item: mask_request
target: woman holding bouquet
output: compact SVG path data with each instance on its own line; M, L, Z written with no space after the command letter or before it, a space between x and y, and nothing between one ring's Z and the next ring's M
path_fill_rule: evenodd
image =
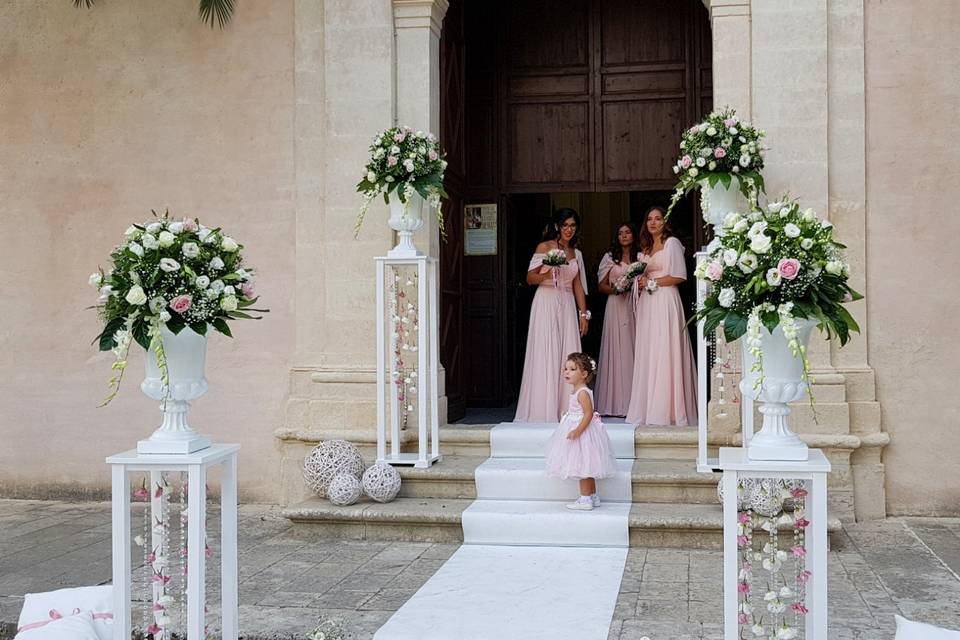
M669 225L664 222L664 209L654 206L646 213L639 236L640 260L648 264L644 273L636 279L634 288L636 331L631 397L627 413L627 422L644 425L697 425L696 379L693 355L690 339L685 327L685 316L677 286L687 278L683 244L672 235Z
M595 397L597 405L597 411L601 416L626 416L631 392L636 330L633 298L630 294L632 286L628 273L631 264L637 261L640 252L635 229L631 223L623 223L618 226L609 251L602 257L598 274L600 291L608 296L603 323Z
M580 223L579 215L572 209L564 208L556 211L528 267L527 283L537 287L531 310L522 380L515 421L536 423L557 422L567 407L572 389L563 379L563 368L568 355L580 351L580 337L586 333L590 314L586 307L586 280L581 252L576 248Z

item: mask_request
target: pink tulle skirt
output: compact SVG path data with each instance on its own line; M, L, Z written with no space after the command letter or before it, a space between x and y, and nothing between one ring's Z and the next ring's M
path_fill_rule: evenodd
M576 439L568 439L567 434L578 427L582 416L578 414L565 414L547 444L546 459L546 472L548 476L564 479L573 478L604 478L613 476L617 472L616 462L612 452L611 442L599 415L595 413L587 429Z

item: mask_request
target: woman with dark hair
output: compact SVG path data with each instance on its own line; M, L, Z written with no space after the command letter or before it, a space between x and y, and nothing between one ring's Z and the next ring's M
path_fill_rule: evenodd
M580 337L586 333L590 314L586 307L586 280L581 252L576 248L580 223L579 215L572 209L564 208L556 211L529 265L526 283L537 287L531 310L523 373L515 422L543 423L558 422L562 413L566 410L572 388L564 381L563 368L568 354L581 351ZM551 266L543 263L547 253L557 251L566 258L566 264Z
M635 227L626 221L618 226L608 251L601 260L598 274L600 291L608 296L604 317L595 394L598 414L605 416L626 416L631 391L636 330L633 297L628 289L625 293L614 286L626 273L631 263L637 260L639 253L639 246Z
M641 260L647 263L645 273L636 279L634 288L636 331L631 397L627 413L627 422L644 425L697 425L696 378L692 347L685 325L684 311L677 287L687 278L683 247L664 220L664 208L652 207L645 215L639 238Z

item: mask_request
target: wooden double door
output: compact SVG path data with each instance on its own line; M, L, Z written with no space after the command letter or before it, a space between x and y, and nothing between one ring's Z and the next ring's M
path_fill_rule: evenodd
M448 238L441 248L441 358L447 370L446 389L452 421L467 407L506 406L516 398L526 331L525 309L532 294L525 285L526 264L559 194L621 193L628 199L630 219L639 218L643 204L666 200L675 181L672 171L682 130L712 108L709 21L701 0L451 0L441 39L441 139L448 155ZM497 203L497 255L490 256L464 255L463 205L470 203ZM703 240L692 203L686 203L673 219L679 235L691 253ZM609 236L615 223L606 216L584 216L584 225L596 236Z

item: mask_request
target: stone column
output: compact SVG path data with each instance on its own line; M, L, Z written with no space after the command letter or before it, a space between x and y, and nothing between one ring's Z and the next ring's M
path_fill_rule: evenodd
M752 64L751 1L747 0L703 0L710 12L713 47L713 85L714 103L716 107L730 106L735 108L742 118L748 120L752 119L752 84L751 80Z

